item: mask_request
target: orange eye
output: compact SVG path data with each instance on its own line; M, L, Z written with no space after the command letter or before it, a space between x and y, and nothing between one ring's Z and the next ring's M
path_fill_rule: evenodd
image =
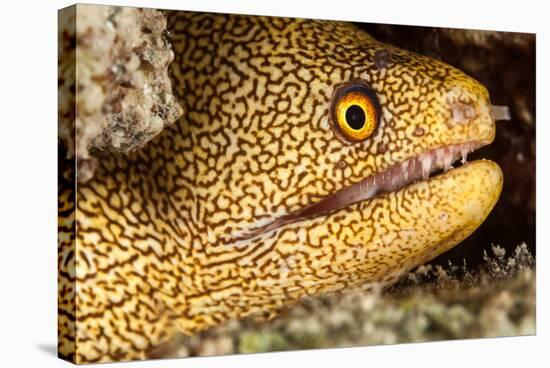
M348 140L355 142L363 141L372 135L376 129L379 121L380 109L375 93L364 83L358 82L345 85L337 90L333 98L331 116L338 133Z

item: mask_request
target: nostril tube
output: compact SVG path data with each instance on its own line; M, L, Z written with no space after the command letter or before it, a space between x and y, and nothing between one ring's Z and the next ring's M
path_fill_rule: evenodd
M503 120L507 121L511 120L511 115L510 110L508 106L491 105L491 114L494 120L496 121Z
M477 117L477 113L475 108L473 105L461 102L454 102L451 106L451 119L453 123L458 124L464 124L468 122Z

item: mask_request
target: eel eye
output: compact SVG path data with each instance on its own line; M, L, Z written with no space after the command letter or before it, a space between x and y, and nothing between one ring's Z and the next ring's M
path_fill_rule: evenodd
M331 109L331 118L339 134L348 140L355 142L363 141L372 135L376 129L380 116L380 108L375 92L362 82L355 82L344 85L337 89L333 97Z

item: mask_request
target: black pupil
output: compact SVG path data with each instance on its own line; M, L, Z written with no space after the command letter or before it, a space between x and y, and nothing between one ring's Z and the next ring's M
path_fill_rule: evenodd
M346 122L352 129L356 130L360 130L364 126L365 122L365 114L363 109L359 106L354 104L348 107L346 111Z

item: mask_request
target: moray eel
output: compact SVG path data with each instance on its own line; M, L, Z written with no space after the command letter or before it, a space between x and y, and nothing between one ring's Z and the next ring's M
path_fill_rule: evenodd
M451 165L495 138L495 118L486 89L464 73L444 63L379 42L352 24L330 21L180 12L169 12L170 39L176 56L170 71L175 91L185 112L181 119L136 153L104 156L94 178L72 190L70 185L60 186L59 313L59 354L80 363L148 358L150 350L179 333L192 334L225 321L252 315L269 318L304 297L339 291L370 283L390 284L402 273L433 258L459 243L481 225L499 198L503 180L500 168L491 161L477 160L453 169Z

